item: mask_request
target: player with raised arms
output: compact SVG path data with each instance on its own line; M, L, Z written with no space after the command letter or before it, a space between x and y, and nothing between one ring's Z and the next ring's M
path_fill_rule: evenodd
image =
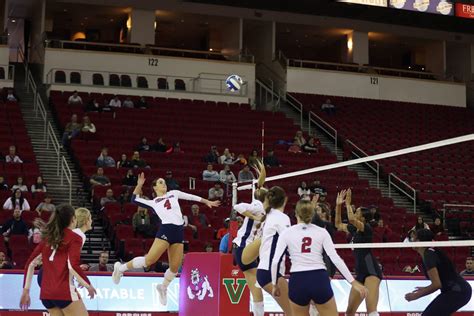
M350 233L352 236L352 243L372 243L373 237L372 229L369 223L372 217L369 209L359 207L354 214L352 203L352 194L351 189L338 192L336 203L335 225L338 230ZM378 316L377 308L379 296L379 287L382 277L382 272L378 262L369 249L358 248L354 250L355 264L356 280L363 284L367 287L369 292L366 298L366 306L368 316ZM348 305L346 312L346 316L355 316L357 310L363 299L353 287L350 294ZM342 206L345 202L349 224L342 223L341 214Z
M82 316L88 314L84 304L73 283L73 277L83 286L86 288L91 298L95 296L96 291L80 267L80 259L82 244L82 238L71 230L76 227L76 219L73 208L69 205L63 204L57 207L43 232L43 239L34 250L30 256L26 264L23 291L20 302L20 309L27 310L30 304L30 299L29 292L36 262L41 255L43 259L43 278L41 284L40 298L43 304L47 309L50 315L54 316L67 315Z
M274 256L271 264L273 291L273 297L279 297L281 292L277 278L277 267L287 249L291 259L291 267L289 285L289 295L293 316L301 316L308 315L310 302L314 301L317 309L321 316L338 316L337 308L330 282L329 275L323 257L323 252L326 252L330 259L348 282L352 284L353 291L358 293L362 299L366 296L367 290L363 285L356 281L347 267L336 251L330 235L326 230L311 223L315 213L314 204L309 201L302 200L297 203L296 210L297 224L284 231L278 239Z
M185 193L177 190L167 191L166 181L162 178L156 179L151 183L156 196L153 200L148 200L142 197L142 188L145 182L145 176L142 172L138 178L137 185L133 191L132 202L138 205L154 211L158 216L162 223L156 235L154 242L148 252L145 256L136 257L124 264L116 261L112 277L114 284L119 284L124 272L130 269L134 269L148 267L157 262L164 252L168 250L169 263L169 267L166 271L164 277L164 283L157 285L160 303L165 306L167 305L167 289L169 285L175 278L182 263L184 247L184 222L183 217L179 203L179 199L200 202L205 204L210 208L220 206L220 201L210 201L195 195Z
M258 168L255 168L259 176L258 180L257 187L254 193L254 197L252 203L240 203L235 205L234 208L238 213L244 216L244 221L236 236L233 241L233 255L236 263L244 274L247 284L252 295L252 309L255 316L264 316L264 311L263 294L262 289L256 286L256 276L258 263L256 259L245 265L242 261L242 254L247 245L251 243L257 237L257 232L259 229L260 222L265 213L263 203L268 190L263 187L264 181L265 183L266 172L264 165L258 160Z

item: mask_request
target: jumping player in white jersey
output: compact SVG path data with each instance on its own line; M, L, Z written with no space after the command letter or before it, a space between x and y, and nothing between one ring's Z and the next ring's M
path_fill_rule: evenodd
M242 262L242 254L245 247L253 241L256 237L260 221L263 217L265 213L263 203L268 190L263 187L266 175L264 164L258 161L258 170L256 167L256 170L259 175L258 186L254 194L254 200L250 203L240 203L235 205L234 208L237 212L245 217L243 224L237 233L236 237L233 241L233 255L236 263L244 274L247 284L252 295L252 309L255 316L264 316L264 311L263 294L262 289L256 286L256 277L258 262L256 259L251 262L246 264Z
M310 300L316 302L316 307L321 316L338 316L337 308L326 265L323 258L323 251L325 251L331 260L347 281L352 284L353 290L359 293L362 298L366 296L367 290L362 284L356 281L347 267L336 251L330 235L326 230L311 223L315 213L314 205L309 201L302 200L297 203L296 210L297 224L284 231L279 237L271 266L273 290L273 296L279 297L281 293L277 279L277 267L286 250L288 250L291 260L291 267L289 285L289 296L293 316L308 316Z
M183 255L184 229L184 222L178 199L200 202L205 204L210 208L220 206L220 201L210 201L195 195L189 194L176 190L167 192L167 188L165 180L161 178L157 179L152 182L153 189L157 197L152 200L147 200L141 197L142 192L142 188L145 182L145 176L142 172L138 178L137 185L133 191L132 202L155 212L161 220L162 223L156 235L154 242L146 255L134 258L125 264L118 262L115 263L112 277L114 284L119 284L124 272L130 269L134 269L148 267L157 262L163 253L168 249L169 267L164 274L164 283L157 285L160 303L165 306L167 305L167 287L174 279L182 262Z
M260 259L257 270L257 282L267 293L272 294L273 287L272 284L272 269L271 264L275 254L276 245L280 235L291 226L290 219L284 212L284 208L286 204L287 200L285 192L281 187L275 186L268 190L264 203L265 215L262 220L263 224L263 231L259 253ZM281 295L274 298L280 306L286 315L292 315L290 304L288 297L288 282L282 277L285 271L284 259L282 255L276 269L278 286L281 290Z

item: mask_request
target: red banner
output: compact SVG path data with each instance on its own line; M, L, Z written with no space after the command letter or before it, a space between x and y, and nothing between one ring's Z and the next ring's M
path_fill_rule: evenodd
M162 312L158 313L142 312L93 312L88 314L91 316L178 316L178 313L170 313ZM0 316L50 316L47 312L34 311L28 312L23 312L17 311L13 312L0 310ZM415 312L402 312L386 313L382 312L379 316L421 316L423 313ZM462 313L454 313L453 316L472 316L472 312L464 312ZM284 316L284 313L265 313L265 316ZM368 316L368 313L356 313L356 316ZM344 316L344 313L340 313L339 316Z
M456 13L455 13L458 17L474 19L474 5L461 3L456 3L455 5Z

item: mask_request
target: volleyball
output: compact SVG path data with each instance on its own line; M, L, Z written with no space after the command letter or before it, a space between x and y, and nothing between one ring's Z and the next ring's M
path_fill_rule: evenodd
M229 90L235 92L235 91L239 91L242 85L243 85L243 81L241 77L237 75L233 74L226 79L226 84Z

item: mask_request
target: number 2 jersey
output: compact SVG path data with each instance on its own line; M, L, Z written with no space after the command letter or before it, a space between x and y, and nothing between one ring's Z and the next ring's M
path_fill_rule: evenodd
M242 225L238 231L236 236L232 242L239 247L243 248L254 240L257 233L257 227L260 222L249 218L245 217ZM235 205L234 208L239 214L244 214L242 213L249 212L255 216L264 215L264 210L262 202L258 200L255 200L250 203L240 203Z
M183 216L181 210L178 200L180 199L199 202L202 200L201 197L176 190L172 190L167 192L164 196L158 197L152 200L148 200L141 197L137 195L132 195L132 202L138 205L154 211L158 216L161 220L162 224L171 224L180 226L184 224Z

